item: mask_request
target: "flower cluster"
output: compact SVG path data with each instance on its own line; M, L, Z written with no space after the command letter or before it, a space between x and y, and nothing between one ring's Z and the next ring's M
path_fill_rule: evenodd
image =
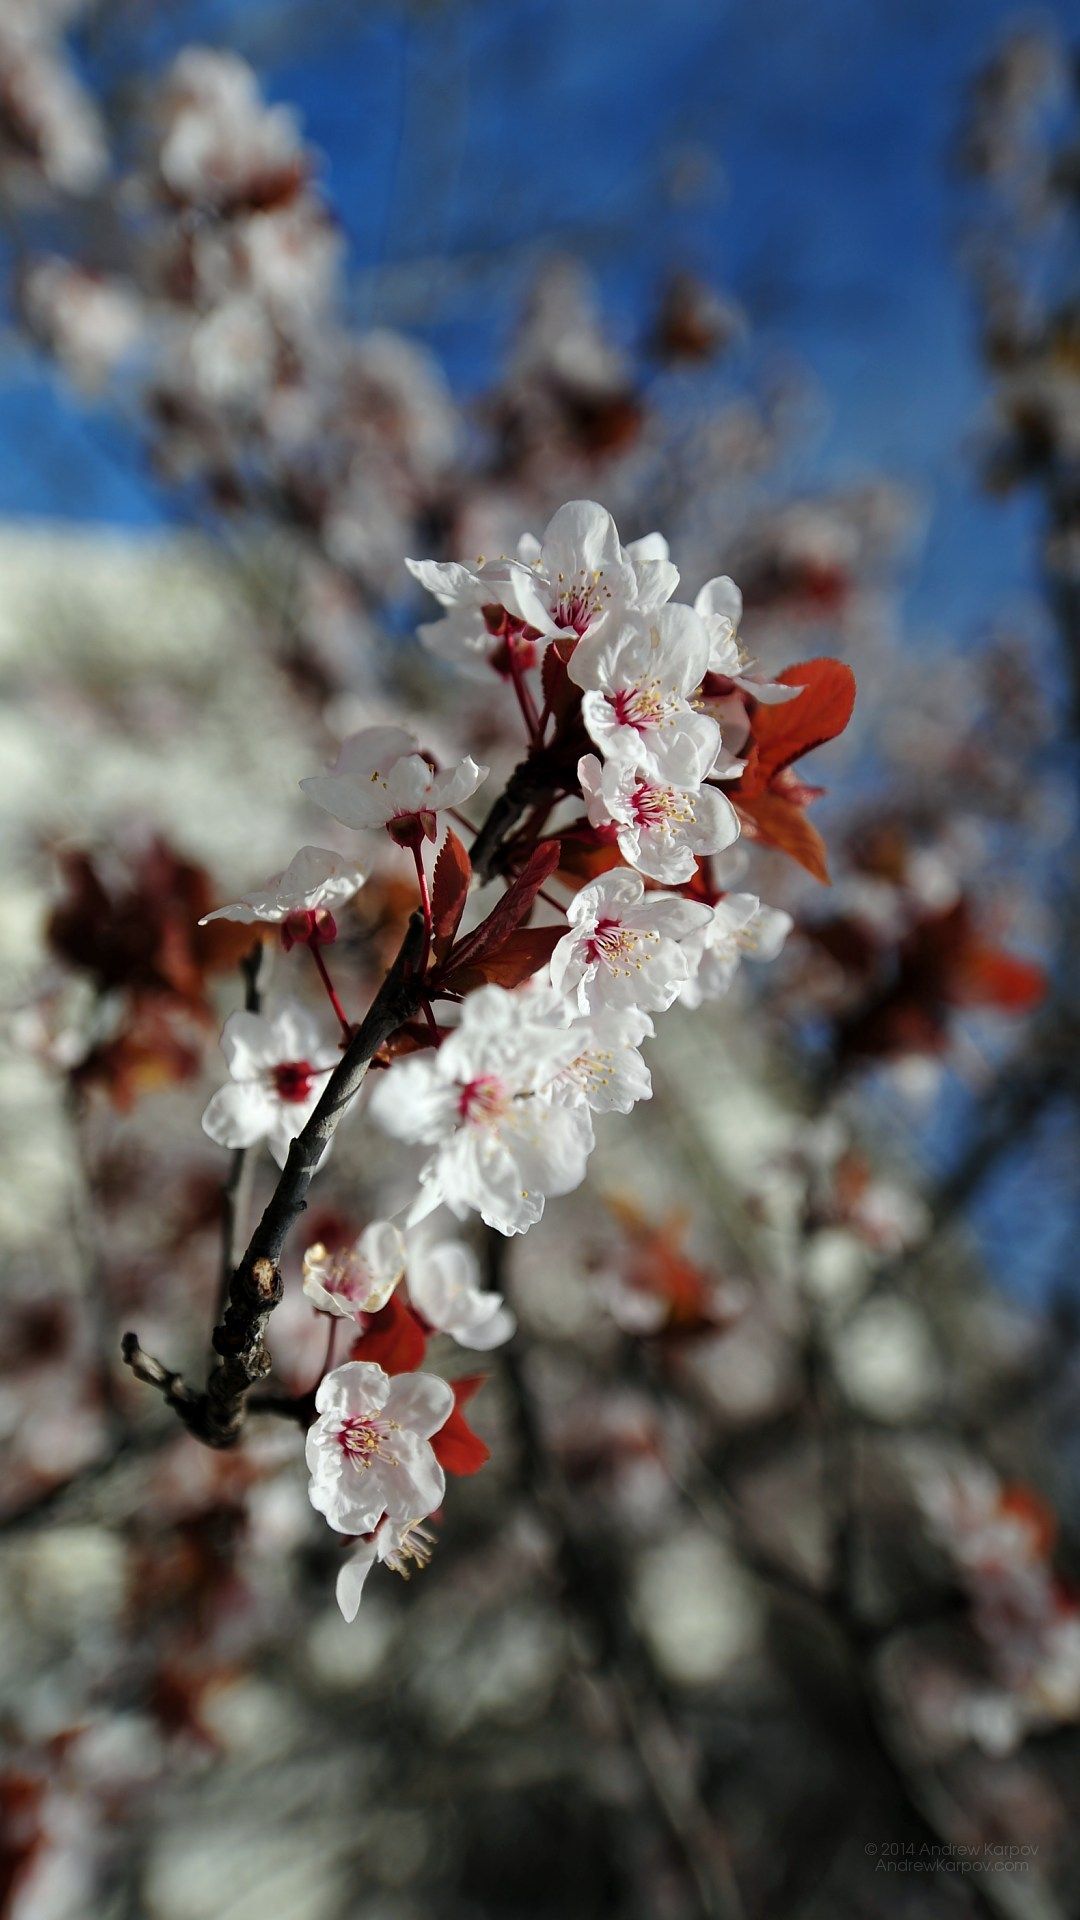
M1080 1709L1080 1597L1057 1573L1052 1560L1058 1527L1053 1512L1030 1486L1003 1482L988 1464L975 1461L956 1471L925 1473L918 1487L920 1502L933 1532L950 1557L971 1606L973 1625L990 1658L994 1684L975 1694L967 1705L968 1731L989 1751L1011 1752L1028 1730L1073 1720Z
M561 507L539 540L523 537L513 558L410 565L443 612L421 635L435 651L470 672L494 673L512 685L525 731L526 756L468 851L451 825L488 775L470 755L442 768L412 732L380 725L349 736L330 770L301 782L309 799L362 839L362 862L379 847L411 857L417 882L416 942L400 982L407 1009L377 1051L367 1114L394 1138L420 1149L415 1196L402 1223L375 1220L351 1244L308 1247L303 1289L317 1310L358 1329L347 1365L324 1374L308 1445L312 1500L338 1530L363 1542L340 1576L339 1601L350 1616L376 1559L403 1570L429 1552L423 1526L443 1498L438 1438L456 1407L450 1387L417 1369L432 1333L486 1351L510 1335L514 1318L497 1294L484 1292L468 1245L419 1239L420 1224L441 1208L505 1236L523 1233L584 1179L599 1115L628 1112L652 1090L641 1048L676 1000L693 1008L728 991L743 954L769 960L783 947L791 917L727 886L739 863L727 854L743 827L814 864L803 810L815 792L790 773L794 759L842 729L851 711L851 676L835 662L812 662L769 682L739 648L740 595L727 578L712 579L690 607L674 599L679 577L659 534L624 546L610 514L591 501ZM232 1015L222 1038L232 1082L212 1098L203 1125L219 1143L242 1149L265 1135L280 1166L317 1107L339 1053L296 1002ZM326 969L338 919L364 881L362 863L309 846L281 873L217 915L309 949L349 1049L357 1031ZM698 1304L697 1320L714 1323L714 1307ZM185 167L199 157L190 135Z

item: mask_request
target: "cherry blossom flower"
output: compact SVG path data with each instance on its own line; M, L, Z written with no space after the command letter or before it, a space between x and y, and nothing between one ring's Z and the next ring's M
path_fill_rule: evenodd
M708 667L709 641L703 624L690 609L676 604L662 607L649 617L633 614L606 623L579 642L568 665L569 677L584 690L582 714L587 731L604 758L642 767L653 777L695 787L711 769L720 747L720 730L715 720L691 707L690 698L700 686Z
M337 1603L345 1620L351 1624L358 1612L366 1579L376 1562L386 1565L406 1580L414 1567L423 1568L429 1563L434 1542L434 1536L418 1520L401 1524L385 1518L370 1538L363 1541L340 1568L336 1582Z
M265 1137L273 1159L283 1168L291 1142L300 1133L317 1104L326 1083L326 1074L340 1059L339 1049L323 1039L317 1022L303 1004L286 999L270 1015L238 1010L228 1017L220 1040L231 1080L212 1097L202 1117L203 1130L218 1144L232 1149L249 1146Z
M739 643L738 632L743 606L741 591L726 575L708 581L695 599L695 610L701 618L710 642L709 677L707 684L708 709L722 728L726 745L736 753L742 750L751 732L747 698L767 705L780 704L797 696L804 689L770 681L759 674Z
M426 1245L421 1242L410 1244L407 1255L407 1273L410 1302L433 1330L448 1334L464 1347L486 1352L508 1340L516 1328L516 1318L499 1293L482 1289L479 1261L472 1249L463 1242L447 1241Z
M705 584L696 597L693 608L704 624L710 645L709 672L730 681L733 685L764 704L782 703L796 697L803 689L768 681L754 673L752 661L747 658L738 641L738 632L743 610L742 593L728 576L718 576Z
M20 304L30 329L55 355L75 384L90 394L99 391L121 364L130 358L143 335L145 316L134 290L123 281L77 266L52 254L32 262L21 279Z
M349 827L372 833L385 829L399 846L418 849L424 838L435 840L437 812L462 805L480 786L489 771L467 757L447 772L435 773L413 735L401 729L376 726L349 736L343 743L334 766L328 773L304 779L300 784L318 805Z
M577 1039L580 1051L555 1076L549 1090L552 1100L569 1105L583 1105L595 1113L629 1113L639 1100L652 1098L651 1075L638 1049L642 1040L653 1035L655 1027L647 1015L634 1008L619 1010L608 1008L573 1023L570 1030Z
M570 929L556 945L549 964L551 980L556 990L582 1014L598 1013L607 1008L661 1011L672 1005L689 976L689 961L680 944L685 937L708 923L713 910L704 904L646 891L638 874L620 868L599 877L581 889L566 909ZM568 1066L578 1056L572 1029L570 1055L558 1064Z
M706 999L719 999L728 992L743 957L765 962L777 958L794 924L790 914L761 903L756 896L747 893L726 895L715 907L711 921L688 937L682 947L692 970L678 997L686 1006L697 1009Z
M306 937L315 930L324 942L337 934L332 912L352 899L365 882L365 876L352 862L325 848L306 846L300 849L284 871L276 874L238 901L215 910L200 920L200 926L219 919L248 924L264 923L281 925L287 930Z
M307 1248L302 1261L303 1292L318 1310L343 1318L356 1318L362 1313L374 1313L384 1308L403 1274L405 1250L401 1233L390 1221L372 1221L353 1243L330 1252L320 1241Z
M652 1097L651 1077L638 1049L642 1041L655 1035L653 1020L636 1006L619 1009L608 1007L583 1016L576 1013L575 1003L548 981L540 978L521 990L528 1000L529 1015L573 1033L579 1050L555 1073L546 1091L549 1098L561 1104L586 1107L591 1111L629 1113L637 1101Z
M491 1227L507 1235L523 1232L542 1217L546 1195L563 1195L580 1184L595 1140L588 1111L548 1104L541 1092L578 1049L573 1035L528 1018L527 1002L511 991L492 984L469 995L463 1006L461 1024L435 1052L397 1061L381 1079L370 1100L370 1112L394 1137L435 1147L420 1173L422 1192L409 1217L415 1223L444 1201L459 1219L472 1209Z
M449 1384L429 1373L404 1373L392 1377L372 1362L355 1361L334 1369L321 1381L314 1401L319 1417L308 1431L306 1449L311 1504L342 1534L364 1534L373 1530L386 1514L399 1527L420 1522L441 1503L446 1480L429 1442L453 1411L454 1397Z
M578 774L590 823L595 826L615 825L618 849L628 864L654 879L669 885L679 885L694 876L697 856L722 851L737 839L740 829L738 816L728 799L713 786L683 787L654 778L643 768L612 759L604 764L591 754L578 761Z
M655 611L665 604L679 581L663 538L656 533L623 548L612 516L594 501L572 501L560 508L547 526L542 541L524 535L515 559L479 560L473 568L456 563L406 561L411 573L444 607L444 620L420 627L420 637L432 650L463 665L496 660L503 645L525 646L521 664L535 664L537 642L581 637L609 615Z
M243 58L228 52L197 47L185 49L172 66L162 104L162 123L157 162L163 187L173 200L224 213L247 206L268 207L294 193L306 177L307 163L295 115L289 107L266 105L260 97L256 77Z

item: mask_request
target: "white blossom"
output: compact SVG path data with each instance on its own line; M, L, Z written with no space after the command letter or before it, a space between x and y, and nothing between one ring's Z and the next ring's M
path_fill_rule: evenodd
M132 354L144 333L145 315L134 289L122 280L86 269L52 255L33 261L22 278L21 303L30 329L54 353L74 382L86 392L96 393Z
M417 846L422 838L435 839L437 812L459 806L479 788L489 770L466 757L452 769L437 774L423 755L414 736L400 728L378 727L360 731L345 739L330 772L300 781L301 787L320 806L348 827L375 833L385 829L399 845Z
M266 1015L239 1010L229 1016L220 1039L231 1081L212 1097L202 1117L203 1130L219 1145L234 1148L250 1146L264 1137L277 1164L283 1168L291 1142L300 1133L322 1095L328 1072L340 1061L339 1049L325 1040L315 1019L303 1004L287 999Z
M324 1376L314 1399L318 1417L308 1432L306 1444L310 1502L338 1532L364 1535L376 1527L385 1514L398 1525L420 1522L440 1504L445 1488L444 1475L429 1440L445 1423L455 1404L451 1387L444 1381L429 1373L406 1373L390 1378L381 1367L369 1362L349 1362Z
M660 1012L671 1005L689 976L689 962L680 944L687 935L707 924L713 910L703 904L653 892L647 894L639 874L619 868L583 886L566 910L570 928L556 946L550 960L550 978L556 990L581 1014L594 1014L607 1008ZM568 1065L575 1056L573 1052L560 1065Z
M386 1565L405 1579L409 1578L413 1567L422 1568L429 1563L434 1542L433 1535L418 1520L399 1524L387 1517L380 1524L370 1539L363 1540L339 1569L336 1584L337 1603L346 1621L351 1623L358 1612L366 1579L376 1562Z
M356 1318L362 1313L375 1313L386 1305L404 1272L404 1243L400 1232L389 1220L371 1222L353 1243L330 1252L320 1241L307 1248L302 1262L303 1292L318 1310L343 1318Z
M422 1192L409 1218L415 1222L444 1201L459 1218L475 1210L487 1224L507 1235L524 1231L542 1216L546 1195L563 1195L580 1184L594 1141L589 1112L549 1105L541 1092L575 1053L574 1036L529 1018L526 1001L509 990L491 984L467 996L460 1025L436 1050L395 1062L381 1078L371 1098L370 1111L391 1135L434 1147L420 1174Z
M247 924L266 923L281 924L294 914L308 912L332 912L353 898L365 881L365 875L351 862L331 851L320 847L305 846L297 853L284 871L276 874L236 902L215 910L201 919L200 926L221 919Z
M546 1089L547 1097L560 1104L585 1107L592 1111L629 1113L638 1101L652 1097L651 1075L638 1049L644 1039L654 1036L655 1028L650 1016L635 1006L623 1008L605 1007L587 1015L578 1012L575 998L556 988L549 980L537 979L521 991L528 998L529 1018L540 1018L573 1034L578 1049L572 1058L559 1067Z
M718 576L705 584L696 597L693 607L705 627L710 649L708 671L727 679L755 699L765 704L783 703L797 696L803 688L769 681L754 673L754 664L739 645L738 632L743 610L742 593L728 576Z
M432 1329L448 1334L464 1347L487 1352L509 1339L515 1330L516 1318L499 1293L481 1288L480 1264L472 1248L460 1241L446 1241L427 1244L413 1238L407 1250L407 1277L410 1301Z
M670 604L647 616L632 614L606 622L579 642L568 664L569 677L583 690L582 714L586 729L604 757L644 768L653 777L695 787L711 769L720 747L720 730L715 720L693 708L691 701L708 668L709 640L702 622L689 608Z
M711 785L682 787L655 778L643 769L615 759L604 763L591 754L578 761L578 774L590 823L595 826L615 825L619 851L630 866L667 885L679 885L694 876L697 856L720 852L736 840L740 830L738 817L728 798Z
M269 200L273 186L303 179L307 165L295 114L286 106L269 106L261 99L255 74L242 57L222 50L195 47L186 49L172 65L161 104L161 131L157 161L163 185L176 200L225 212L251 199Z
M420 627L420 638L433 650L466 666L489 658L500 639L484 617L484 608L500 608L528 635L545 643L557 637L579 638L610 615L654 612L668 601L679 579L661 535L654 534L623 548L612 516L594 501L572 501L557 510L540 541L524 535L515 558L478 559L476 565L407 561L410 571L444 608L443 620Z
M790 914L763 904L751 894L728 893L716 906L710 922L689 936L682 947L692 969L679 997L686 1006L697 1009L705 999L721 999L730 987L743 958L769 962L779 955L794 924Z

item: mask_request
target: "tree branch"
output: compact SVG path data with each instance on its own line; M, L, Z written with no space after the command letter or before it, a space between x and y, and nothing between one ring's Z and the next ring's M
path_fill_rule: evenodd
M340 1121L360 1089L373 1056L398 1027L417 1012L422 994L416 970L425 939L422 915L413 914L396 959L303 1130L292 1143L286 1165L244 1255L230 1276L224 1311L211 1339L218 1361L210 1370L205 1389L198 1391L143 1350L135 1333L125 1334L121 1351L125 1363L143 1383L156 1387L196 1439L216 1449L234 1446L243 1427L248 1390L270 1372L271 1360L265 1344L266 1322L283 1294L278 1262L290 1229L306 1207L309 1187Z

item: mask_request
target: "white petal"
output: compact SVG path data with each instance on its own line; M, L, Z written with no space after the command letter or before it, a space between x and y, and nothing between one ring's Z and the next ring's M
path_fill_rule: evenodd
M377 1549L375 1540L366 1541L343 1563L338 1572L335 1591L338 1605L345 1620L351 1623L356 1617L367 1577L376 1560Z
M202 1128L219 1145L233 1149L252 1145L267 1133L276 1115L276 1104L265 1087L258 1083L229 1083L213 1095L202 1116Z
M453 1409L454 1398L452 1389L447 1382L430 1373L417 1372L397 1375L391 1381L384 1411L385 1418L394 1420L426 1440L444 1425Z
M338 1411L367 1416L380 1412L385 1406L390 1389L390 1380L382 1368L370 1362L348 1362L325 1375L316 1392L315 1406L319 1413Z

